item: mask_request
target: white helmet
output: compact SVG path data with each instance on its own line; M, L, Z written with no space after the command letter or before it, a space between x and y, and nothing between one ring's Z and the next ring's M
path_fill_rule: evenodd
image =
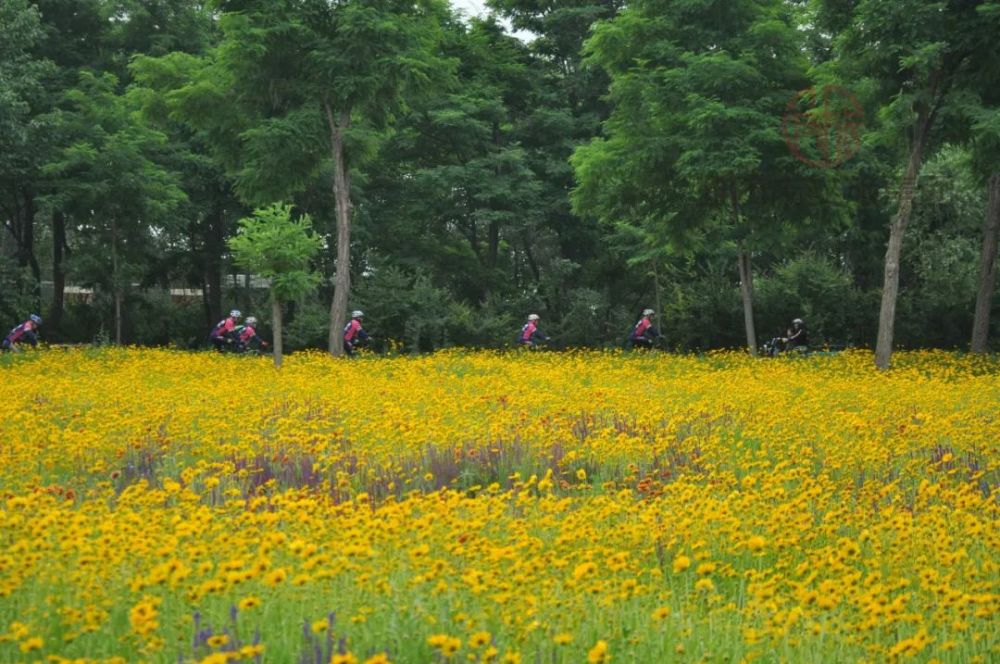
M800 318L795 318L792 322L793 325L804 325L804 321Z
M531 314L527 317L529 321L536 321L540 319L540 317L536 314Z
M246 325L250 326L251 327L256 326L258 322L257 318L253 316L249 316L246 320Z
M352 312L352 318L360 318L364 317L364 313L360 310L356 310Z
M242 313L241 311L237 309L233 309L230 313L230 317L234 318L238 318L237 319L242 317Z
M647 316L652 315L656 312L652 309L645 309L642 313L643 317Z

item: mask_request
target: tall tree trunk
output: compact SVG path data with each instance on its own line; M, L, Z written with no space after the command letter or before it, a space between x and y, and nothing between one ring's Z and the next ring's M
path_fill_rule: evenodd
M213 320L209 299L209 288L207 278L207 271L203 271L200 281L202 296L202 306L205 317L205 327L210 328L214 325L210 322Z
M336 357L344 354L342 330L345 324L350 292L350 247L352 204L350 198L350 178L347 172L344 150L344 131L350 127L350 111L341 111L336 120L329 102L324 103L330 134L331 149L334 166L332 185L336 208L337 236L337 253L335 281L330 313L329 352Z
M487 258L488 266L491 270L497 267L499 259L500 227L499 222L493 220L488 224L487 251ZM501 161L500 157L502 153L502 134L500 124L494 121L492 129L494 145L496 151L495 174L499 183L502 174Z
M118 346L122 345L122 302L123 298L120 290L116 290L114 299L115 315L115 342Z
M758 354L753 305L753 278L750 252L744 240L739 242L738 265L741 296L743 308L747 345L750 355L756 358ZM742 224L742 217L740 209L739 196L735 183L731 183L729 190L732 220L735 228L739 229Z
M66 276L64 262L64 252L66 245L66 222L65 215L60 211L55 211L52 216L52 261L53 283L53 297L49 314L49 326L58 333L65 303L65 288Z
M31 271L34 283L33 290L36 308L41 306L41 272L40 265L34 253L34 226L36 209L34 194L29 191L21 189L14 189L14 201L10 224L5 224L16 245L16 257L19 267L23 268L28 267Z
M36 299L40 300L41 269L34 251L34 226L36 210L34 194L25 192L25 213L22 221L23 225L21 243L22 266L30 267L35 284L34 288ZM40 301L36 304L40 305Z
M214 266L210 266L207 272L205 281L207 290L206 305L208 319L207 325L210 326L222 318L222 280L221 265L217 264Z
M112 275L114 299L114 312L115 344L120 346L122 342L122 297L118 266L117 237L117 227L116 222L112 221L111 253L112 261Z
M225 210L221 205L214 221L209 222L207 231L204 281L206 290L204 296L206 312L208 319L206 325L210 326L222 318L222 256L225 246Z
M919 111L907 166L901 181L898 211L890 227L890 234L885 257L884 277L875 358L876 366L884 371L890 367L893 344L895 316L899 287L899 276L902 247L905 231L911 218L915 193L927 139L936 114L934 110L927 109Z
M652 267L654 287L654 294L656 315L661 321L663 320L662 297L662 288L659 276L658 260L654 259ZM661 324L661 331L662 329L662 322Z
M522 230L522 240L525 256L532 275L536 284L540 283L541 281L540 269L531 249L531 241L528 233L526 230Z
M238 294L237 301L237 308L249 309L253 299L252 275L249 271L241 275L243 285Z
M739 268L740 286L744 315L747 343L750 354L755 357L758 355L755 326L753 304L753 287L751 257L749 252L741 242L738 258Z
M488 226L488 231L487 266L491 269L496 268L498 264L499 254L500 228L498 222L491 221Z
M282 318L282 304L272 295L272 316L273 350L274 364L276 368L281 368L283 359L283 344L282 329L283 325Z
M977 296L971 343L972 353L985 353L987 349L991 310L996 278L995 272L998 246L998 236L1000 236L1000 173L994 173L988 180L989 201L983 228L983 236Z

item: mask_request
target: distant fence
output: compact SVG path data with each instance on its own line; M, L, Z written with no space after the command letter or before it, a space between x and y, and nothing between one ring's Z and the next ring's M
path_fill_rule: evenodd
M204 293L202 288L172 288L168 289L156 288L143 288L138 284L131 284L134 290L150 293L161 293L168 296L174 304L194 304L202 301ZM270 285L270 280L254 276L238 275L228 275L223 283L224 287L231 288L247 288L248 283L251 290L266 290ZM72 285L68 285L63 288L65 303L93 304L96 291L92 288ZM54 284L50 281L41 281L42 291L51 294L54 290Z
M174 288L169 290L159 289L140 289L146 292L160 292L169 295L171 302L178 304L187 304L200 302L203 297L203 293L202 289L190 289ZM64 298L67 303L72 302L87 304L93 304L95 293L94 289L74 286L67 286L64 290Z

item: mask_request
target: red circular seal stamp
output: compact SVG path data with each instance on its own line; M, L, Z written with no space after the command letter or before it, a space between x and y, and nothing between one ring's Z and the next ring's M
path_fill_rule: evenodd
M847 161L860 150L863 112L860 102L850 91L841 86L828 85L821 88L811 88L798 92L787 104L782 123L782 132L789 149L795 158L811 166L822 168L834 168Z

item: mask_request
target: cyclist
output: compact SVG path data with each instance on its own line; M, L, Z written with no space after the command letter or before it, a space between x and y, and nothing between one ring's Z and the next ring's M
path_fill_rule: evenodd
M241 311L237 309L232 309L228 317L218 323L212 330L209 335L209 340L218 352L222 352L231 346L235 341L233 334L236 327L237 323L242 317Z
M359 310L352 311L352 320L344 327L344 351L350 357L354 356L354 350L358 343L367 341L371 338L364 330L361 322L364 317L364 313Z
M518 344L523 347L530 348L535 348L541 342L549 341L550 338L540 331L538 327L540 317L536 314L530 314L518 337Z
M28 319L19 325L12 329L10 333L5 337L0 345L0 349L5 351L20 352L18 345L22 340L26 340L32 347L36 347L38 342L36 331L42 323L41 317L35 314L31 314Z
M802 318L795 318L792 322L791 327L787 329L784 337L777 337L766 343L764 347L765 355L772 357L776 356L780 353L795 350L806 351L808 348L808 334L806 326Z
M651 309L646 309L642 312L642 316L633 329L628 339L633 348L651 349L654 345L654 341L662 336L658 330L653 326L652 319L655 315L655 311Z
M246 320L245 324L234 329L233 336L235 340L235 352L240 353L244 353L253 346L255 348L266 348L269 344L259 337L256 330L258 322L255 316L249 316Z
M792 327L786 331L786 337L782 340L785 345L786 350L806 350L808 346L808 333L803 319L799 318L795 318L792 322Z

